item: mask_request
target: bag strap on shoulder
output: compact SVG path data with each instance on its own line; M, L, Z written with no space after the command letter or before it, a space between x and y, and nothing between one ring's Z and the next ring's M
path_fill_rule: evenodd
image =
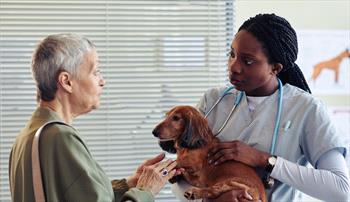
M34 136L32 146L32 154L31 152L32 160L32 169L33 185L35 200L37 202L45 202L45 196L43 186L41 170L40 162L39 147L39 142L41 133L44 127L45 127L50 124L54 124L52 123L67 125L66 123L58 121L51 121L46 123L37 130Z

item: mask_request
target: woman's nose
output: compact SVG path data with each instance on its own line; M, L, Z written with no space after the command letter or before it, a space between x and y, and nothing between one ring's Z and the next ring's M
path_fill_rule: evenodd
M238 63L237 59L235 58L230 57L228 61L228 70L232 73L241 73L241 69L239 64Z

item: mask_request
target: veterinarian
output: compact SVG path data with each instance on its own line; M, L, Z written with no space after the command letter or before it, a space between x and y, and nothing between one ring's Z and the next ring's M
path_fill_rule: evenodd
M198 108L207 118L212 130L222 142L219 146L210 152L208 156L209 161L214 165L233 160L242 162L256 168L266 184L266 190L269 201L276 202L299 201L300 191L324 201L342 202L349 201L350 185L349 170L344 159L348 152L343 137L349 134L339 134L331 121L324 104L311 95L311 92L301 70L295 62L297 58L298 46L296 33L287 20L274 14L260 14L245 21L239 29L232 42L228 62L229 81L233 85L234 89L220 88L214 88L207 91L198 104ZM223 194L214 201L227 201L233 198L238 200L242 199L241 192L234 191ZM172 187L178 197L182 197L182 192L189 187L183 181ZM247 197L242 197L247 201Z
M138 167L135 173L126 179L110 181L106 174L91 154L78 131L70 125L77 116L87 113L99 106L100 102L100 95L105 82L100 72L98 55L92 42L81 36L70 34L58 34L46 37L38 46L32 58L32 72L37 86L38 106L28 123L18 136L12 148L9 165L9 176L12 201L16 202L27 201L40 201L34 195L32 175L32 163L31 152L34 133L44 124L50 121L64 122L51 124L43 129L40 140L40 162L45 199L49 202L59 202L63 201L76 202L94 202L99 201L103 202L126 201L142 201L147 202L154 201L154 197L169 179L176 174L175 168L176 162L169 160L163 161L164 153L146 161Z

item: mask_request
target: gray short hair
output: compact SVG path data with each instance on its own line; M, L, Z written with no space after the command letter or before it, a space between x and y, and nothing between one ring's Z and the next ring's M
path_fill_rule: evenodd
M84 37L79 35L73 34L56 34L54 35L50 35L43 39L38 45L33 55L32 60L32 73L37 85L37 96L38 100L50 101L54 99L57 88L57 77L61 71L65 71L71 74L73 77L78 78L79 68L80 64L82 64L85 54L95 49L95 45L91 41Z

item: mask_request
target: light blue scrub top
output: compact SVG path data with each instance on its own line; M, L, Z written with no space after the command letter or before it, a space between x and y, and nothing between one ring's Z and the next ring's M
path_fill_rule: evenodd
M303 165L307 165L309 161L313 167L317 167L317 161L321 155L330 150L336 148L345 156L347 151L344 138L345 134L338 134L334 125L332 124L326 108L323 103L304 91L286 83L283 87L283 102L280 126L275 148L275 155L282 157L287 160ZM278 90L275 93L268 97L251 112L248 107L247 99L244 94L240 103L235 110L232 116L223 130L217 137L222 141L240 140L257 149L262 151L269 152L274 128L275 127L278 98ZM226 95L218 105L213 110L208 117L209 124L215 135L226 119L238 94L237 90L232 90L230 94ZM267 190L268 200L277 202L297 200L300 193L294 188L275 180L275 184L272 188ZM225 90L225 87L209 89L201 99L198 105L199 110L204 114L209 110Z

